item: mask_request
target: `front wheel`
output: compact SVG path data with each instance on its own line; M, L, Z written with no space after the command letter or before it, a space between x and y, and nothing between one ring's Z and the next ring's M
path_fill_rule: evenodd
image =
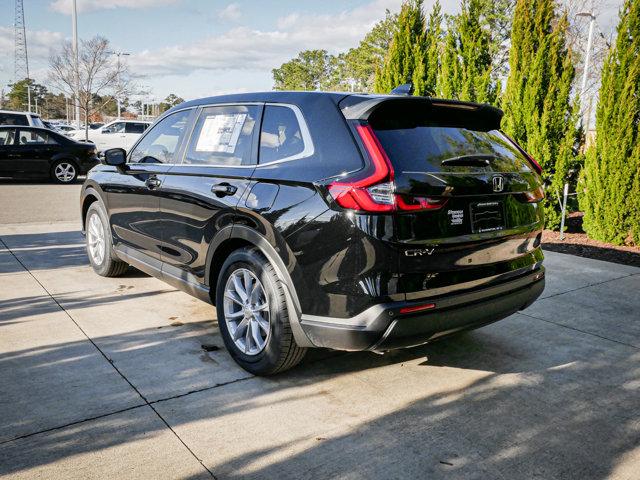
M112 252L112 242L108 224L104 210L99 202L94 202L88 209L85 222L86 242L86 249L92 267L97 274L107 277L114 277L119 276L125 272L128 268L128 264L117 259Z
M291 368L300 362L307 350L299 347L296 343L291 330L283 285L273 267L266 258L255 249L244 248L234 251L227 259L222 267L218 280L216 294L216 305L219 328L226 346L231 355L240 366L251 373L258 375L268 375L278 373Z
M67 160L59 160L52 165L51 172L51 177L55 182L65 184L73 183L77 179L78 173L78 169L74 162Z

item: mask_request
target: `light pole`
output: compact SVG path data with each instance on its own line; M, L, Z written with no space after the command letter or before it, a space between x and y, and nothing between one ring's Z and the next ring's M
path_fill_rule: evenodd
M593 35L596 17L590 12L579 12L576 16L582 17L586 17L590 18L590 22L589 29L587 45L585 57L583 75L581 88L580 99L582 105L583 117L585 112L584 105L588 75L589 64L591 51L593 40ZM587 123L590 121L587 119Z
M74 96L75 98L76 129L80 129L80 101L79 97L80 91L80 86L78 52L77 16L77 0L73 0L72 5L72 34L73 36L72 43L74 62L74 75L76 91Z
M127 52L117 51L108 51L107 54L115 55L117 58L117 90L116 94L117 108L117 116L119 120L121 116L121 102L120 98L121 92L121 83L120 70L121 66L120 59L121 56L128 56L131 54Z

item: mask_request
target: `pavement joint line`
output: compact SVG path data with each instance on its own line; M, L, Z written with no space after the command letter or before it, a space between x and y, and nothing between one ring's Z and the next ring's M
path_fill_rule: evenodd
M121 376L138 395L154 412L157 416L182 444L187 450L201 465L209 474L212 478L216 479L214 474L185 442L181 438L177 433L137 388L115 365L93 340L82 328L71 315L58 301L15 254L8 246L0 235L0 242L16 260L30 275L40 286L52 300L76 326L87 339L98 351L112 368Z
M640 275L640 272L636 273L632 273L624 275L618 277L587 285L573 289L562 292L557 293L547 296L541 297L536 301L541 301L558 296L570 293L587 288L604 284L625 278L636 276Z
M576 331L584 334L592 336L615 343L621 345L633 348L633 349L640 350L640 347L628 343L613 339L591 332L567 325L550 320L535 316L530 314L524 313L520 310L519 314L538 320L558 326L564 328Z

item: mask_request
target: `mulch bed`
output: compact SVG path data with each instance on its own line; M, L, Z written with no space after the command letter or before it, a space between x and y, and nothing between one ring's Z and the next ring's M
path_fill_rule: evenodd
M640 246L618 246L598 241L588 238L582 229L582 212L573 212L567 219L567 229L564 240L560 240L560 233L548 230L544 230L542 238L542 245L543 249L556 252L563 253L628 265L640 267Z

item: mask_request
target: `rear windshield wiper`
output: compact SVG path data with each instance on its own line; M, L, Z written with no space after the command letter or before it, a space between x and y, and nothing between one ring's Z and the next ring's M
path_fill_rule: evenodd
M494 155L486 154L468 154L470 155L465 155L448 158L441 161L441 164L445 166L489 166L491 160L498 158Z

